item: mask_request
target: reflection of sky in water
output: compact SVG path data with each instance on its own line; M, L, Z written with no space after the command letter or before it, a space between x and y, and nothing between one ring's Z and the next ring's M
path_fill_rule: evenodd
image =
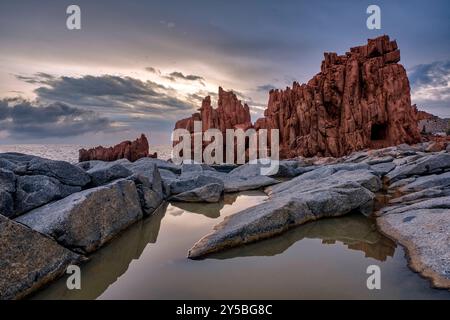
M197 204L175 203L149 218L133 226L118 238L92 256L92 260L82 267L82 291L67 291L64 277L35 296L35 298L66 299L153 299L264 298L268 299L289 298L450 298L449 292L431 289L428 282L408 269L403 249L376 231L374 222L358 215L322 220L293 229L277 237L212 255L202 260L194 261L186 258L187 250L226 216L261 202L267 197L263 193L254 191L237 195L226 195L224 201L214 204ZM366 267L372 264L380 265L382 274L382 291L369 291L366 287Z

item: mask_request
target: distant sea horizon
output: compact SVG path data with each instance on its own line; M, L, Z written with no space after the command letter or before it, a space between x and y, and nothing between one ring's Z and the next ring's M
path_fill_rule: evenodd
M0 153L13 152L33 155L54 160L60 160L72 163L78 163L78 151L83 148L87 149L95 146L91 146L74 144L26 144L4 145L0 145ZM150 146L150 153L157 152L159 159L167 160L171 158L171 145L156 145L154 146Z

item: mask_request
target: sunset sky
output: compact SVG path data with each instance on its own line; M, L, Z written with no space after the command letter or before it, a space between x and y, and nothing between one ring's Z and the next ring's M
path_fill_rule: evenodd
M149 136L151 144L168 144L175 121L193 113L205 95L216 95L219 86L234 90L251 108L253 120L262 115L271 88L284 88L294 81L305 82L319 71L324 51L344 53L351 47L365 44L367 39L386 34L397 41L401 51L401 62L407 70L411 85L413 102L423 109L443 117L450 117L450 1L277 1L273 0L221 1L129 1L33 1L1 0L0 5L0 144L47 143L108 144L137 137L141 131ZM381 8L382 30L366 29L366 9L369 4L378 4ZM66 29L66 7L74 3L81 7L82 30Z

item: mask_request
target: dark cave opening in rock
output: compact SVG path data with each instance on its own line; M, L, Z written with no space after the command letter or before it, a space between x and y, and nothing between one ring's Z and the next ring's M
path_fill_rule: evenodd
M387 124L383 123L381 124L372 124L371 131L371 139L372 141L376 141L385 140L387 137Z

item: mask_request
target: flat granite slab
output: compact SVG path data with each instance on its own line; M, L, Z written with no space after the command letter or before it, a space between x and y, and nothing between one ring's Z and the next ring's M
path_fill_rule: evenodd
M61 246L51 239L31 229L5 217L0 214L0 299L4 300L19 299L23 297L62 275L69 264L76 264L84 260L83 257Z

